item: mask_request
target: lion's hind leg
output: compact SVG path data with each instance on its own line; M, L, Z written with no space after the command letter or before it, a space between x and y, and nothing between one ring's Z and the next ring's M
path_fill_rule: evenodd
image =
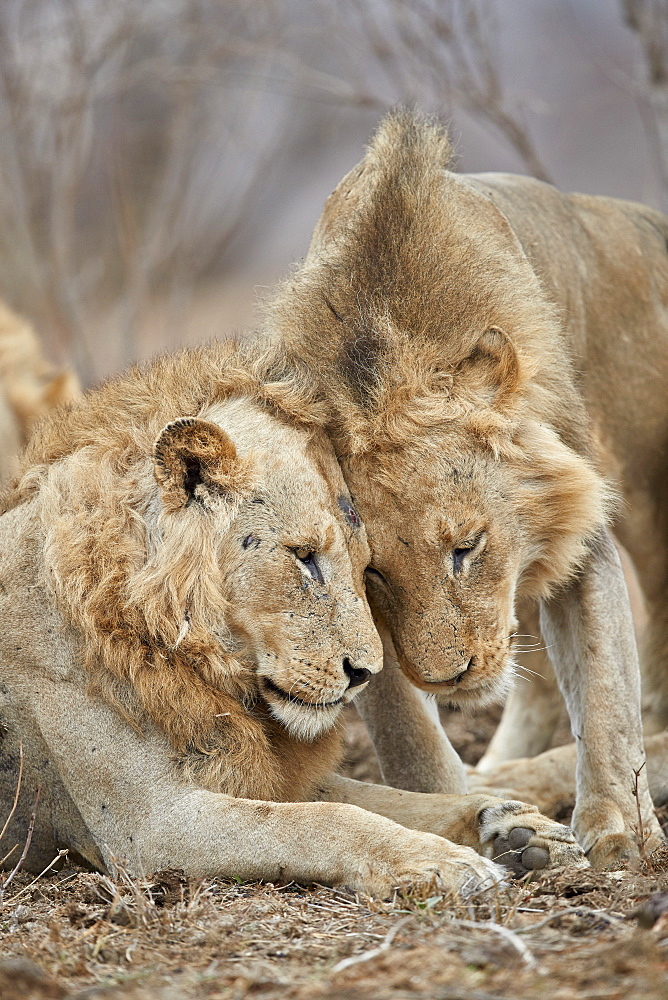
M484 774L471 770L469 774L469 782L472 792L526 800L535 803L543 814L553 818L567 817L574 807L576 791L576 763L577 753L575 744L571 743L550 750L533 758L525 758L501 763ZM664 805L668 802L668 731L645 738L646 767L650 793L656 807ZM633 785L634 771L629 767L622 779Z

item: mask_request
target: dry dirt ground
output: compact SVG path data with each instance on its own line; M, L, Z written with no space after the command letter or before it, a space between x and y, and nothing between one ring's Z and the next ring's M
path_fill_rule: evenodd
M69 867L36 880L20 873L8 886L0 908L0 998L108 998L137 1000L209 1000L337 998L355 1000L492 1000L497 997L658 999L668 996L668 847L648 858L640 873L556 872L464 904L435 892L382 903L339 890L291 885L238 884L228 881L189 882L178 872L163 873L146 882L123 877L117 881ZM451 716L447 728L469 761L477 759L495 723L494 713L470 718ZM363 779L375 778L378 770L364 727L350 712L348 773Z

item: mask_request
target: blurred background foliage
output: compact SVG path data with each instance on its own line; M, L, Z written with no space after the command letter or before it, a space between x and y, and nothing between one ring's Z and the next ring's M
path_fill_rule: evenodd
M54 360L73 363L87 384L164 347L206 339L252 322L253 298L303 253L325 197L359 155L380 114L397 102L414 102L449 121L462 169L527 171L569 189L627 197L668 209L668 0L112 0L3 0L0 9L0 294L34 321Z

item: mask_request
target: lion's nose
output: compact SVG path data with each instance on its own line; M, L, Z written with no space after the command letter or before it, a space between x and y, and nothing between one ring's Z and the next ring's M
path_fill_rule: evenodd
M371 671L365 668L357 668L353 666L349 658L345 657L343 661L343 669L349 680L348 688L353 688L365 683L371 675Z
M450 678L448 678L446 682L451 684L455 684L460 682L465 674L469 671L473 664L473 658L471 657L464 663L460 665Z

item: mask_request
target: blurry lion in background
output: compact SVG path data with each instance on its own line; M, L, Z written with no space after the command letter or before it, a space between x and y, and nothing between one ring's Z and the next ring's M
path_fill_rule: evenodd
M7 483L16 470L18 454L27 441L30 433L36 422L52 408L74 400L80 393L79 382L71 370L59 371L46 360L33 330L29 323L0 301L0 488Z

